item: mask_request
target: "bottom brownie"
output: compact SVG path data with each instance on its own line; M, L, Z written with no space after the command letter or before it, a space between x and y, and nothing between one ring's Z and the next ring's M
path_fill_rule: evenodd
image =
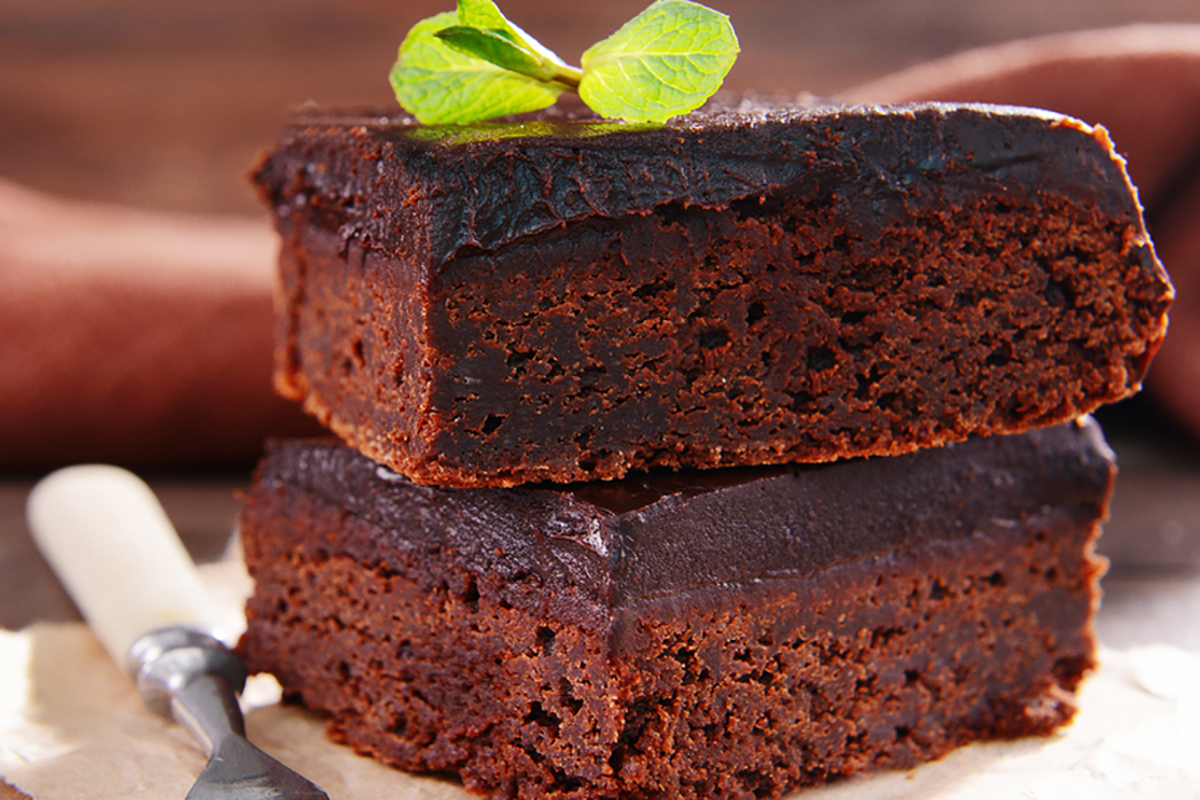
M330 715L330 733L361 751L409 770L457 772L468 789L501 797L767 797L864 769L911 766L973 740L1047 733L1073 716L1071 693L1093 662L1092 620L1103 563L1091 554L1116 472L1095 423L1081 422L1016 436L980 439L911 455L822 466L675 474L556 488L445 490L416 485L338 444L307 441L271 445L249 494L241 522L247 563L256 583L240 648L253 670L275 672L288 695Z

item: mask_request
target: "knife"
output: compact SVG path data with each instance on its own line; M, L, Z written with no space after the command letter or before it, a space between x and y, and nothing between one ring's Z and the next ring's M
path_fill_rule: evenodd
M62 469L42 479L29 494L25 512L31 535L109 656L133 677L140 695L151 709L180 723L197 741L209 759L186 800L329 800L327 793L248 742L237 697L247 679L244 663L229 650L216 623L220 614L201 584L193 564L152 490L132 473L107 465L83 465Z

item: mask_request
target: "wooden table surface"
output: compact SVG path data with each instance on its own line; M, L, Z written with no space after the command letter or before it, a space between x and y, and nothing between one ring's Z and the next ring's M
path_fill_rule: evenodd
M215 0L199 4L156 0L6 0L0 7L0 177L68 197L195 212L262 214L242 176L258 151L269 144L291 108L307 100L339 105L392 103L385 76L400 40L414 21L451 6L451 1ZM733 18L744 51L726 86L734 92L831 94L903 67L975 46L1041 34L1142 22L1200 22L1200 3L1190 0L729 0L713 3ZM1098 624L1101 641L1113 647L1163 641L1200 652L1200 447L1143 403L1106 415L1123 469L1102 549L1114 562ZM76 619L76 612L34 549L23 524L23 500L36 474L0 475L0 626L17 629L35 620ZM233 491L249 482L249 464L218 471L148 476L193 554L200 561L218 558L226 545L238 507ZM606 3L549 3L544 0L503 0L507 15L570 60L642 8L647 0L612 0ZM20 796L0 781L0 798Z

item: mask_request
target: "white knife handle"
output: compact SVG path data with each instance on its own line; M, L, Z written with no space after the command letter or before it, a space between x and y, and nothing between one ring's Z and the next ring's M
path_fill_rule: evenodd
M124 670L131 645L145 633L169 625L183 624L214 631L220 614L201 584L192 561L153 492L138 477L122 469L103 465L84 465L64 468L42 479L33 489L26 504L27 523L34 540L110 657Z

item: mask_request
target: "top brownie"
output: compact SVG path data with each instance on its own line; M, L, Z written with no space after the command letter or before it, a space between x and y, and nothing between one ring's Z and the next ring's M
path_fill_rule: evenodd
M473 486L617 478L632 469L826 461L849 456L897 454L981 434L1012 433L1065 420L1135 392L1164 333L1171 289L1146 233L1134 190L1104 131L1046 111L931 104L912 107L709 110L651 126L556 118L427 128L402 117L310 113L298 117L253 175L283 237L276 384L363 453L425 484Z

